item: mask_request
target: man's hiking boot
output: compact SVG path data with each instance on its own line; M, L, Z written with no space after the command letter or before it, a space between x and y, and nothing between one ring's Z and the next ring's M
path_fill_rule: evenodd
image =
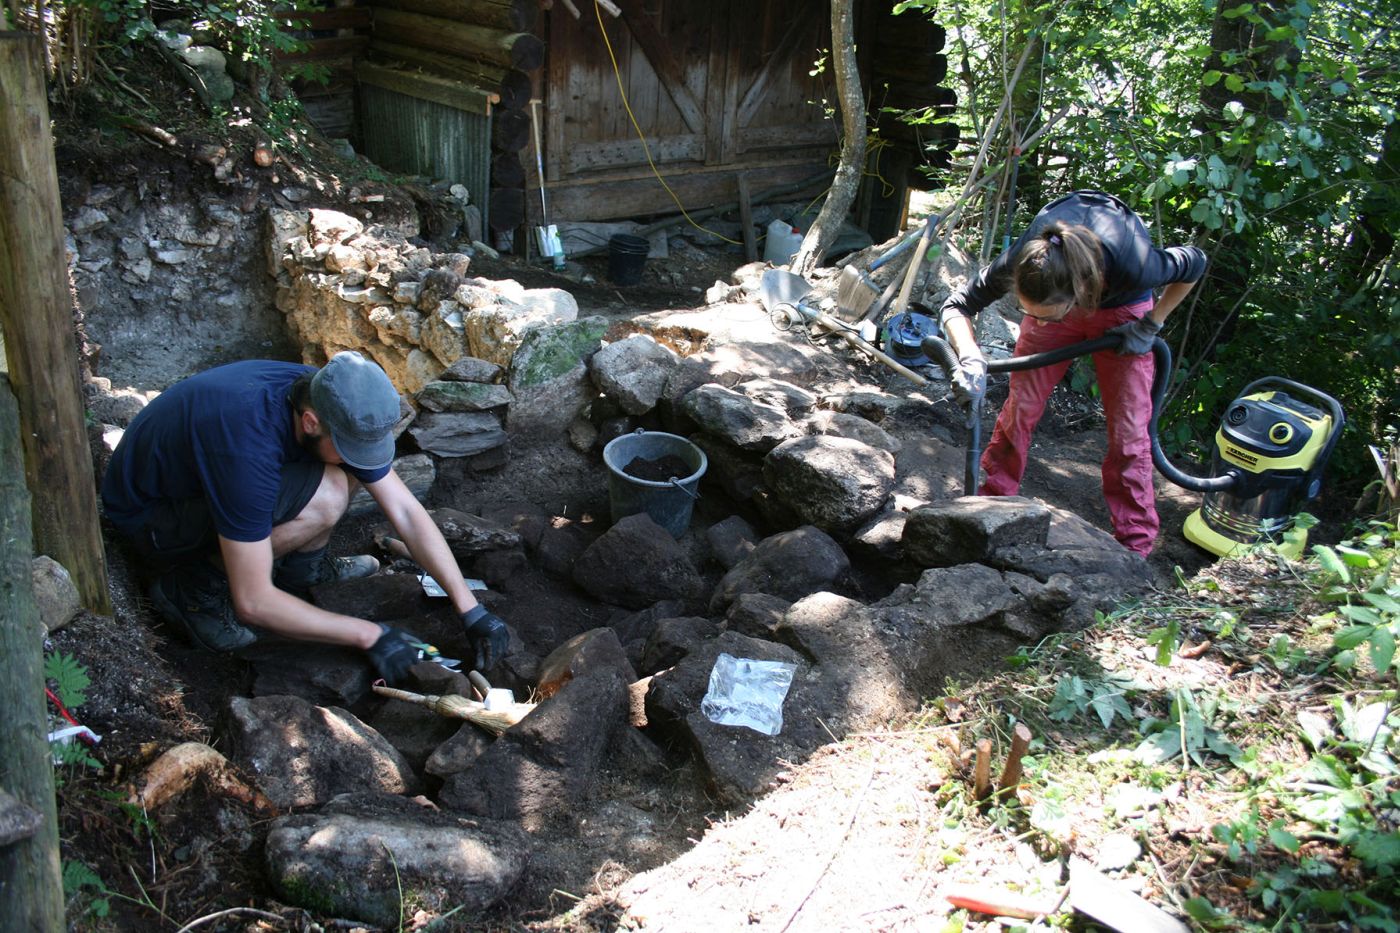
M309 595L311 588L320 584L338 582L366 577L376 573L380 567L379 561L370 555L357 555L342 557L331 557L323 550L318 552L295 552L282 558L274 574L274 583L278 588L304 599Z
M215 652L229 652L249 646L258 640L258 635L238 622L233 609L228 583L225 576L213 567L196 566L177 569L158 578L151 586L150 596L160 615L170 624L184 630L196 647Z

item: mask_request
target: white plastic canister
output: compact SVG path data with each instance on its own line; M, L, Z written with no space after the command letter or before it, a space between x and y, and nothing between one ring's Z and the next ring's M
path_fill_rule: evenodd
M801 231L782 219L774 219L768 226L763 260L774 265L784 265L790 262L800 246L804 235Z

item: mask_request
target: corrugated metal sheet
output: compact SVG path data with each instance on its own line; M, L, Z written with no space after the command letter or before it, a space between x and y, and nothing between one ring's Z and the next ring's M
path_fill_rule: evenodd
M445 179L466 186L473 203L480 209L483 219L487 217L491 150L491 119L489 115L474 113L361 82L359 86L360 104L359 114L365 153L370 159L391 171Z

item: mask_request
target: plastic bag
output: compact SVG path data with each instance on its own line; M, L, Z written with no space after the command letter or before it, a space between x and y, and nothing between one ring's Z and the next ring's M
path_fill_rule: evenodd
M711 673L708 689L701 703L701 710L710 721L722 725L744 726L767 735L776 735L782 730L782 707L796 669L793 663L737 658L723 652L717 658Z

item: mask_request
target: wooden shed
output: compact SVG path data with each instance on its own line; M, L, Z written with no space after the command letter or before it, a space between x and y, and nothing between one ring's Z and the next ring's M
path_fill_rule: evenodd
M537 164L542 166L550 220L602 220L672 214L736 201L741 174L754 194L782 187L795 198L821 193L836 165L840 124L832 71L818 66L830 57L830 4L803 0L365 0L373 16L354 64L357 118L349 133L363 151L393 162L388 169L476 182L491 229L499 233L539 222L540 204ZM956 135L945 121L918 129L896 124L883 108L929 107L934 117L949 115L955 96L941 84L946 72L943 31L917 11L892 17L890 0L857 0L856 29L863 88L878 141L873 145L856 217L878 238L896 229L908 188L929 185L920 167L945 161Z

